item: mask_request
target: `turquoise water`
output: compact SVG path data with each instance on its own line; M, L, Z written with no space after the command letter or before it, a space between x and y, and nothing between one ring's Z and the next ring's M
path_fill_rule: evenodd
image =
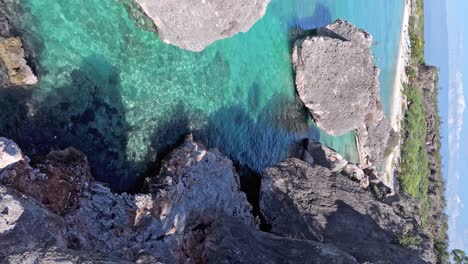
M290 57L291 29L295 27L306 29L324 25L338 18L343 18L370 32L376 41L374 48L376 63L381 69L381 92L385 112L389 112L404 0L356 0L352 1L272 0L265 17L248 32L215 43L200 53L185 51L164 43L154 34L137 26L122 2L107 0L25 0L26 15L20 21L26 38L40 47L39 67L41 76L40 86L32 93L32 111L35 126L54 134L50 144L56 147L72 145L86 151L98 178L112 182L116 186L127 184L144 170L144 164L153 161L182 135L191 131L209 146L218 148L241 164L260 170L279 161L285 157L289 145L308 135L316 138L353 160L357 159L353 133L340 137L331 137L317 130L311 123L301 105L296 102ZM38 129L29 136L36 139ZM41 147L35 146L30 149L40 152Z

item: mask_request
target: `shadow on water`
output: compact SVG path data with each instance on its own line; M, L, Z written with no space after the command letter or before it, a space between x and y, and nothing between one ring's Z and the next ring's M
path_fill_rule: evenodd
M246 166L254 171L259 172L265 168L275 164L287 157L292 144L296 143L308 133L307 122L307 115L301 102L295 98L287 97L283 95L276 95L263 107L258 110L258 116L252 116L251 113L257 112L257 109L246 109L241 106L230 106L222 108L209 117L205 127L195 133L195 137L201 141L206 143L208 147L217 148L241 166ZM251 88L249 97L255 94L255 90Z
M150 146L144 160L137 162L127 156L127 145L130 128L126 120L125 110L120 93L121 89L118 69L112 66L104 57L96 55L85 58L79 68L70 74L70 84L53 89L41 105L32 104L32 90L22 89L0 89L0 135L8 137L17 142L28 155L42 155L53 149L61 149L72 146L87 154L94 178L109 184L116 191L137 191L144 177L157 175L162 159L175 147L181 143L187 134L193 133L195 138L211 148L219 148L221 152L233 159L238 168L244 167L255 173L279 162L288 156L291 146L310 134L307 122L307 113L302 103L294 97L279 95L274 96L263 107L259 107L260 101L252 101L247 110L240 106L227 106L207 117L186 108L182 101L165 115L165 119L160 121L150 137ZM249 97L255 97L255 89L250 89Z
M131 178L126 172L131 172L133 166L127 162L126 147L129 127L125 118L125 111L120 94L120 81L118 69L114 68L103 56L96 55L85 58L79 68L70 73L70 84L56 88L46 97L43 103L36 105L30 101L31 91L20 89L4 92L0 96L2 103L2 121L0 125L0 133L15 140L27 154L38 155L43 154L53 149L62 149L68 147L74 147L84 152L88 157L94 176L101 181L107 182L116 190L122 189L122 183L132 185Z

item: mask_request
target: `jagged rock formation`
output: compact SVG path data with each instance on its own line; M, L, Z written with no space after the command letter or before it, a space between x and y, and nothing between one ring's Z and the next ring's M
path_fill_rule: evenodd
M355 257L360 264L366 261L373 263L434 263L431 241L421 233L411 220L405 219L396 214L391 207L374 199L368 192L359 187L359 185L340 174L323 167L314 166L297 159L289 159L275 167L267 169L263 174L260 203L262 213L271 226L271 233L292 238L313 240L331 244ZM410 249L395 245L395 241L401 236L414 233L420 234L422 246L414 249Z
M352 256L330 245L307 240L300 240L277 236L255 230L249 227L235 219L225 218L212 223L206 239L206 263L220 264L243 263L303 263L326 264L349 264L358 263Z
M35 168L31 167L28 158L22 160L3 172L0 177L0 183L8 187L10 187L37 200L57 214L61 214L71 208L75 207L81 194L81 191L91 178L91 175L86 156L74 148L69 148L62 151L53 151L43 157L38 157L34 159Z
M253 228L257 224L244 194L240 192L239 180L231 161L216 151L209 151L189 138L181 147L172 152L163 163L158 179L149 181L151 193L133 195L112 193L108 188L91 180L86 157L76 150L54 151L44 157L34 158L34 165L30 164L27 158L6 168L0 187L0 230L1 242L5 242L0 252L0 258L46 260L62 256L70 259L97 260L103 256L109 256L126 261L144 261L141 263L175 263L179 262L200 263L196 260L187 258L187 256L197 257L200 243L197 239L199 230L221 217L234 217L244 224ZM10 187L27 194L27 198L13 191ZM43 204L64 217L57 215L45 208ZM15 243L15 239L21 239L25 245ZM45 227L38 229L37 225Z
M133 196L125 194L119 195L112 194L109 189L99 185L92 185L91 189L84 193L85 197L80 199L79 208L65 216L69 246L74 249L103 252L129 260L137 259L142 252L164 263L189 262L193 264L194 260L186 259L186 255L196 256L195 252L189 252L195 247L188 238L193 236L201 227L209 225L215 220L223 216L237 217L242 222L251 226L255 224L250 212L251 208L246 199L245 194L240 192L237 176L233 170L232 162L217 152L208 151L201 145L188 140L165 160L158 180L152 181L150 185L151 192L145 195L141 194Z
M75 149L51 152L48 156L34 158L31 163L27 157L5 168L0 186L0 262L10 263L67 261L74 263L299 263L306 260L312 263L361 263L365 261L388 263L432 263L432 244L417 227L420 220L413 216L419 206L405 198L402 203L398 198L385 200L385 204L376 200L357 183L328 168L309 164L297 159L291 159L264 172L261 187L261 214L271 227L271 234L259 231L257 221L251 214L252 207L248 204L244 193L239 190L239 180L231 161L215 150L208 150L188 137L184 143L173 151L163 162L159 176L147 180L148 194L115 194L102 184L92 181L86 157ZM395 244L399 235L413 234L421 239L421 243L404 248ZM57 182L62 182L65 192L59 191ZM324 159L314 152L315 160Z
M230 37L240 32L247 32L265 13L270 0L251 1L247 0L239 0L235 1L227 0L208 0L198 1L192 0L170 1L134 0L153 21L159 36L164 42L169 43L184 49L195 51L201 51L206 47L215 41Z
M316 29L313 35L298 39L294 45L292 59L296 76L296 88L301 99L309 110L317 126L329 134L337 136L352 131L356 131L361 166L365 168L373 165L379 168L383 165L385 152L391 129L390 123L384 116L379 96L379 70L374 64L371 49L373 40L371 35L347 22L342 20L338 20L333 23L324 27Z

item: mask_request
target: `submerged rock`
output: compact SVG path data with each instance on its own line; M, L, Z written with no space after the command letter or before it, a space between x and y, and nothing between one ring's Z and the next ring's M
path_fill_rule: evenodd
M379 70L374 64L371 50L372 36L345 21L338 20L323 28L317 29L315 35L299 39L294 44L292 58L296 75L296 86L299 96L309 110L318 127L332 135L338 136L354 130L369 122L379 120L384 116L379 98Z
M395 241L401 236L418 231L412 220L408 220L401 217L394 212L393 208L376 200L356 183L340 174L323 167L311 165L296 159L289 159L275 167L266 169L262 177L260 202L261 210L266 220L271 226L271 232L277 235L300 239L308 239L331 244L355 257L360 264L366 261L373 263L434 263L430 240L426 237L420 236L425 247L418 247L411 249L396 245Z
M255 230L239 221L231 218L224 218L215 222L211 225L205 238L204 255L205 263L227 264L234 263L303 263L326 264L349 264L358 263L353 257L331 245L305 240L299 240L285 237L281 237Z
M36 84L38 80L27 63L25 56L21 39L18 37L14 37L4 38L0 36L0 72L7 72L8 76L8 80L3 80L7 85L12 86L17 86L32 85Z
M205 0L201 1L197 0L164 1L160 0L156 1L152 0L134 0L153 21L157 30L159 36L164 42L169 43L184 49L195 51L201 51L210 44L217 40L228 38L240 32L247 32L265 13L270 0L251 1L249 0Z

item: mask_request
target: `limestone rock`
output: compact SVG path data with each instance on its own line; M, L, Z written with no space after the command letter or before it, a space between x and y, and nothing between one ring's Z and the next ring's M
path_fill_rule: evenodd
M354 164L348 163L343 169L342 173L353 181L358 182L361 188L366 189L369 185L369 178L360 167Z
M208 234L205 239L205 263L227 264L234 263L266 263L270 264L279 263L303 263L326 264L347 264L358 263L353 257L331 245L305 240L298 240L284 237L280 237L267 233L255 230L235 219L229 218L223 218L213 223L209 229Z
M385 162L386 156L386 151L388 147L396 147L394 146L389 146L389 140L391 135L396 133L391 126L390 121L386 118L384 118L379 121L368 123L364 126L357 129L356 132L358 139L358 148L360 153L361 163L366 165L366 167L373 166L379 168L383 167Z
M62 218L52 213L33 199L24 196L13 190L0 184L0 260L4 257L22 253L28 250L37 249L53 246L63 247L65 244L64 234L65 226Z
M256 21L263 17L265 13L270 0L261 0L257 1L243 0L181 0L177 1L167 0L134 0L153 21L160 37L164 42L169 43L184 49L195 51L201 51L210 44L217 40L228 38L240 32L246 32L254 25Z
M318 127L332 135L338 136L354 130L366 123L380 119L384 116L379 98L379 70L374 64L371 50L372 36L362 30L358 29L346 21L338 20L323 28L317 29L315 35L297 40L294 45L292 58L296 75L296 86L299 96L309 110Z
M263 215L272 227L271 232L274 234L299 239L308 239L331 244L355 257L360 264L366 261L373 263L432 263L432 259L422 259L417 250L410 249L395 245L394 240L400 236L416 229L411 221L407 221L396 214L391 207L376 200L356 183L340 174L323 167L313 166L297 159L289 159L275 167L266 169L262 178L260 204Z
M91 177L90 170L86 156L82 153L73 148L69 148L62 151L53 151L43 157L37 157L35 160L35 168L32 168L27 160L21 161L2 173L1 183L22 193L34 198L56 213L61 214L74 207L77 203L83 187L90 181Z
M31 69L27 64L24 53L22 41L19 37L12 37L6 38L0 37L0 65L2 65L0 68L5 68L8 74L8 79L9 85L14 86L35 85L38 81L37 77L34 74Z
M199 231L202 227L207 226L217 219L224 216L234 217L249 226L255 226L255 222L251 212L251 207L248 203L244 194L240 192L238 178L231 161L216 151L207 149L188 138L184 144L172 152L167 159L163 162L161 172L157 179L149 181L150 194L140 194L133 196L125 194L112 194L109 189L99 184L93 184L87 193L83 193L84 197L80 199L79 208L65 215L67 226L68 243L72 249L99 252L104 252L123 259L134 261L140 253L152 257L154 262L173 263L184 262L197 263L187 258L193 250L197 250L199 243L196 238Z
M23 160L23 156L21 151L17 144L14 142L6 138L2 137L0 137L0 171L5 168L22 160ZM2 177L0 175L0 181Z

